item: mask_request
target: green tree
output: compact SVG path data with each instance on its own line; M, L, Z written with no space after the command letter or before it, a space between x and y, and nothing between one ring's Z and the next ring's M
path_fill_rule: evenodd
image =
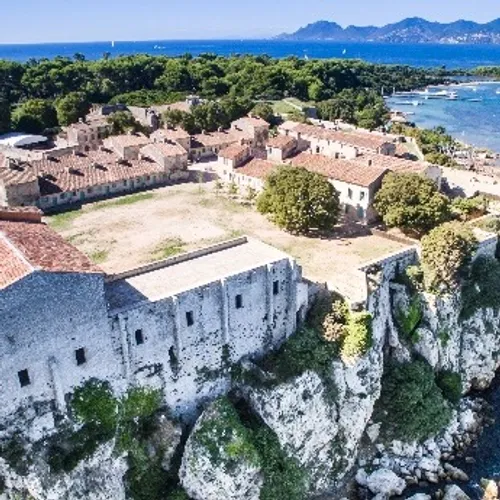
M268 215L279 227L294 233L307 233L313 230L331 230L338 220L340 213L339 194L325 177L302 168L290 167L281 167L270 174L266 182L264 190L257 200L257 207L260 212Z
M10 105L8 100L0 97L0 134L8 132L10 128L11 122L11 112Z
M261 118L271 124L275 122L276 118L274 114L274 111L272 107L269 103L262 102L257 104L252 110L252 114Z
M472 257L477 245L477 241L470 227L462 223L456 221L446 223L434 229L422 239L422 268L424 272L424 281L427 289L436 292L445 291L445 292L457 290L463 278L468 276Z
M133 116L130 112L126 111L118 111L109 116L107 120L111 127L111 134L114 135L126 133L130 132L134 133L141 132L145 129Z
M90 109L90 104L85 93L81 92L72 92L57 100L55 106L56 108L58 121L61 126L66 126L76 122L81 118L84 118Z
M406 233L421 236L437 225L450 218L450 203L448 198L439 192L436 186L432 181L417 174L409 173L401 174L389 173L384 179L381 188L375 198L374 206L386 225L390 227L399 227Z
M402 440L406 442L417 440L423 440L436 434L448 423L451 417L451 410L436 383L434 373L431 367L423 361L415 361L410 363L400 364L391 364L387 367L382 380L382 387L381 396L377 404L377 413L383 423L385 432L389 438Z
M37 134L41 133L45 130L57 126L57 116L56 111L51 102L41 99L32 99L24 102L15 108L12 114L12 124L15 129L22 132Z

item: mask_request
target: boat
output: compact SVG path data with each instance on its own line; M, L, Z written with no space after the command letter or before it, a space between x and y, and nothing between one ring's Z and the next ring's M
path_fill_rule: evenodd
M112 41L111 43L111 47L114 48L115 46L115 41Z
M449 100L458 100L458 93L456 92L450 92L447 98Z
M499 95L500 95L500 88L496 90L496 94Z
M473 99L468 99L469 102L481 102L484 100L481 98L471 98Z

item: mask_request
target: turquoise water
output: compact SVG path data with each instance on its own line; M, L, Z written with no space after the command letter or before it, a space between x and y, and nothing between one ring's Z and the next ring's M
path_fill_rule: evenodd
M402 101L415 101L415 98L392 98L387 101L391 108L415 114L407 118L421 127L430 128L440 125L445 126L449 133L458 139L475 146L485 147L500 153L500 82L496 83L480 84L465 87L461 86L450 87L448 90L457 92L459 100L431 99L432 100L418 99L424 105L416 106L398 105ZM477 103L470 100L481 100Z

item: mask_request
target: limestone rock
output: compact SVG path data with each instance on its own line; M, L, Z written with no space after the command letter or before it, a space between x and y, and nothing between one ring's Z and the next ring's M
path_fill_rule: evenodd
M368 476L367 481L367 486L374 495L381 494L389 496L401 495L406 487L406 482L392 471L387 469L379 469Z
M169 471L171 465L171 461L181 440L182 432L181 426L169 420L166 415L162 413L156 416L154 424L155 430L148 442L148 452L150 456L155 456L159 453L163 454L161 463L162 467L165 471Z
M498 500L499 494L499 490L498 485L495 481L491 480L482 480L481 482L481 486L484 492L483 496L483 500Z
M431 500L432 497L430 495L422 493L419 493L407 498L406 500Z
M190 497L196 500L219 500L223 498L229 500L258 500L263 483L263 479L257 457L250 458L248 454L248 445L244 443L245 437L237 426L233 424L233 419L228 418L228 413L222 399L213 403L202 413L186 443L179 475L182 485ZM245 447L245 452L235 456L237 447Z
M463 492L458 486L454 485L448 485L445 489L445 496L444 494L443 500L470 500L470 497Z

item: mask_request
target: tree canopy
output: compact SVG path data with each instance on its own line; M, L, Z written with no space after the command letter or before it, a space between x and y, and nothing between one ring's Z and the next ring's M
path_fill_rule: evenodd
M421 236L439 224L449 219L450 215L450 204L449 199L438 191L437 187L432 181L417 174L409 173L400 174L390 173L384 178L381 188L375 198L374 206L386 225L390 227L399 227L406 233Z
M56 108L59 125L64 126L77 122L79 118L83 118L88 112L91 105L87 98L86 94L83 92L72 92L56 101Z
M473 254L477 245L477 241L471 229L468 225L455 221L446 223L434 229L422 239L422 266L426 288L432 291L453 291L459 288L462 279L468 275Z
M32 99L24 102L15 108L12 114L12 124L15 129L19 131L35 134L39 134L50 128L57 126L57 116L56 111L52 103L49 101L41 99Z
M6 132L10 129L11 121L11 112L10 105L8 100L0 97L0 135Z
M340 211L339 194L325 177L302 168L284 166L271 173L266 182L264 190L257 200L257 208L261 213L266 214L280 227L293 233L307 233L313 230L328 230L333 228L339 217Z
M111 126L111 132L113 135L126 133L130 132L134 133L143 131L143 127L134 117L130 112L126 111L119 111L110 115L107 119L108 122Z

